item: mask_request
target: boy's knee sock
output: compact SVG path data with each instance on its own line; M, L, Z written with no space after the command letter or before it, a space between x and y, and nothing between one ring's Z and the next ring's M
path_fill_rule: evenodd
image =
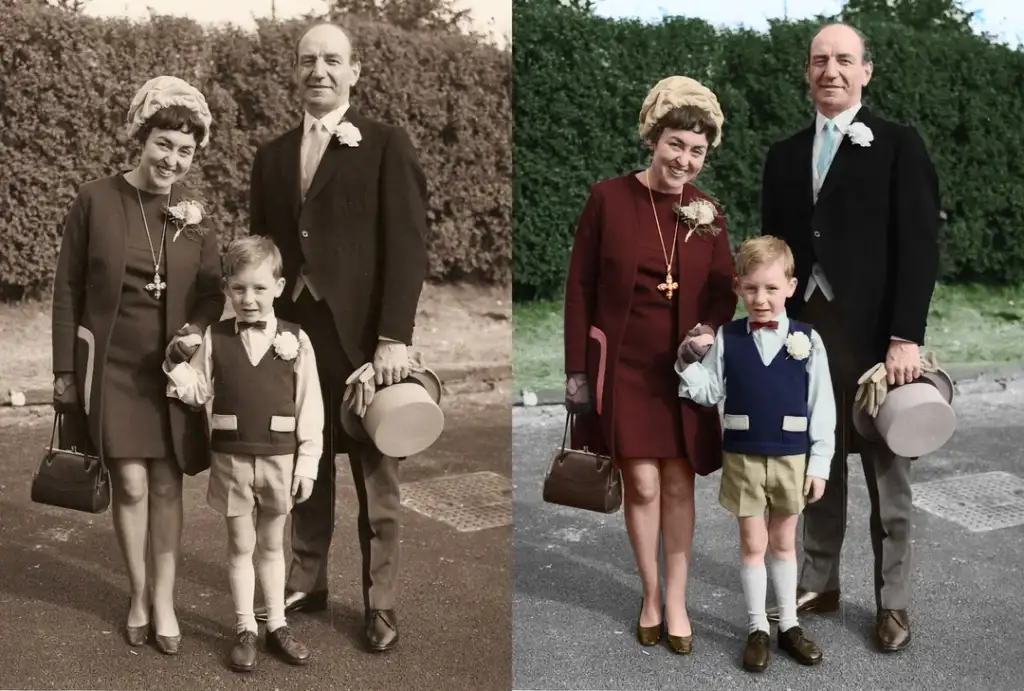
M796 597L797 577L798 568L795 558L783 560L773 558L771 563L772 579L779 609L779 632L784 631L798 625Z
M261 552L259 558L259 568L260 582L267 610L267 631L271 632L286 625L285 608L285 589L286 571L283 550L269 552Z
M258 631L257 624L254 614L255 576L251 554L244 557L232 557L229 566L229 579L232 598L236 613L236 633L240 633L244 630Z
M741 570L741 578L748 614L748 632L752 633L757 630L770 632L766 611L767 577L766 569L763 563L758 565L742 565Z

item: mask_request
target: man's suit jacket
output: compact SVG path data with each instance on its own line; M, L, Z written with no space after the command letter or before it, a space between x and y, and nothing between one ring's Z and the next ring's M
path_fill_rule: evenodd
M329 308L345 355L354 368L372 359L379 336L411 345L416 309L427 269L426 237L426 181L410 139L403 129L365 118L350 108L344 119L359 128L363 139L352 148L331 137L303 203L300 190L300 148L303 134L301 125L259 148L252 168L250 198L251 210L250 234L271 236L281 249L287 286L274 308L284 319L293 319L292 292L303 263Z
M762 233L784 238L793 251L799 284L786 309L799 319L813 265L819 263L834 294L834 303L847 326L854 357L862 371L883 360L892 336L923 344L930 301L938 274L940 201L936 170L916 129L879 118L862 106L853 121L869 126L875 138L868 146L860 146L844 135L823 183L816 204L813 199L812 158L814 124L769 148L764 168L762 192Z

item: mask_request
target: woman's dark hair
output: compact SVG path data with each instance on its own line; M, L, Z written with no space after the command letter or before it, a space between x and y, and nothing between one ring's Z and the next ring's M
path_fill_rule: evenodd
M136 134L136 138L139 143L144 145L152 131L156 129L180 131L188 134L192 134L196 140L197 144L206 136L207 131L205 126L197 114L192 109L179 105L177 106L169 106L153 113Z
M647 136L648 141L652 144L656 144L666 129L683 130L705 135L709 143L713 142L718 134L718 127L706 111L696 106L685 105L674 109L668 112L652 127Z

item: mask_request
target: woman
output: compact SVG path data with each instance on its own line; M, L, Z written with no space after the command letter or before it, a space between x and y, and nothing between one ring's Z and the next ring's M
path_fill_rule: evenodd
M111 473L113 526L128 570L131 596L124 635L131 646L143 645L152 629L158 649L165 654L177 654L181 636L174 609L173 594L182 527L182 474L195 475L209 466L203 414L166 397L166 378L161 368L166 351L188 332L200 333L223 312L218 240L215 231L206 228L193 194L179 183L191 167L196 148L207 144L211 116L203 95L181 79L163 76L148 81L135 96L128 111L128 132L143 147L135 169L83 184L66 220L55 278L52 315L54 395L57 411L84 412L92 444Z
M671 77L659 82L649 93L640 112L640 133L653 152L649 168L595 184L580 218L573 245L564 305L566 402L570 412L580 413L573 426L573 444L611 455L623 473L625 522L644 592L635 636L643 646L659 643L665 627L670 649L682 655L692 650L692 632L684 598L694 522L694 472L706 476L720 467L720 430L717 410L705 409L678 397L678 379L673 370L678 343L700 324L714 329L733 318L737 299L732 289L733 261L723 219L710 199L692 184L704 165L707 148L719 144L723 117L715 95L691 78ZM659 534L665 555L665 593L662 599L658 566Z

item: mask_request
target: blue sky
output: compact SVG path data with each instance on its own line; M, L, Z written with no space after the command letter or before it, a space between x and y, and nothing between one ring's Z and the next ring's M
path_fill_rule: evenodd
M597 0L597 14L610 17L635 17L645 20L655 20L666 15L682 15L702 18L717 26L732 26L741 25L756 29L767 28L767 19L787 16L793 19L809 18L819 14L836 14L844 3L837 0L622 0ZM995 34L1000 40L1010 45L1019 45L1024 37L1024 3L1019 0L968 0L964 5L965 9L977 12L974 29Z

